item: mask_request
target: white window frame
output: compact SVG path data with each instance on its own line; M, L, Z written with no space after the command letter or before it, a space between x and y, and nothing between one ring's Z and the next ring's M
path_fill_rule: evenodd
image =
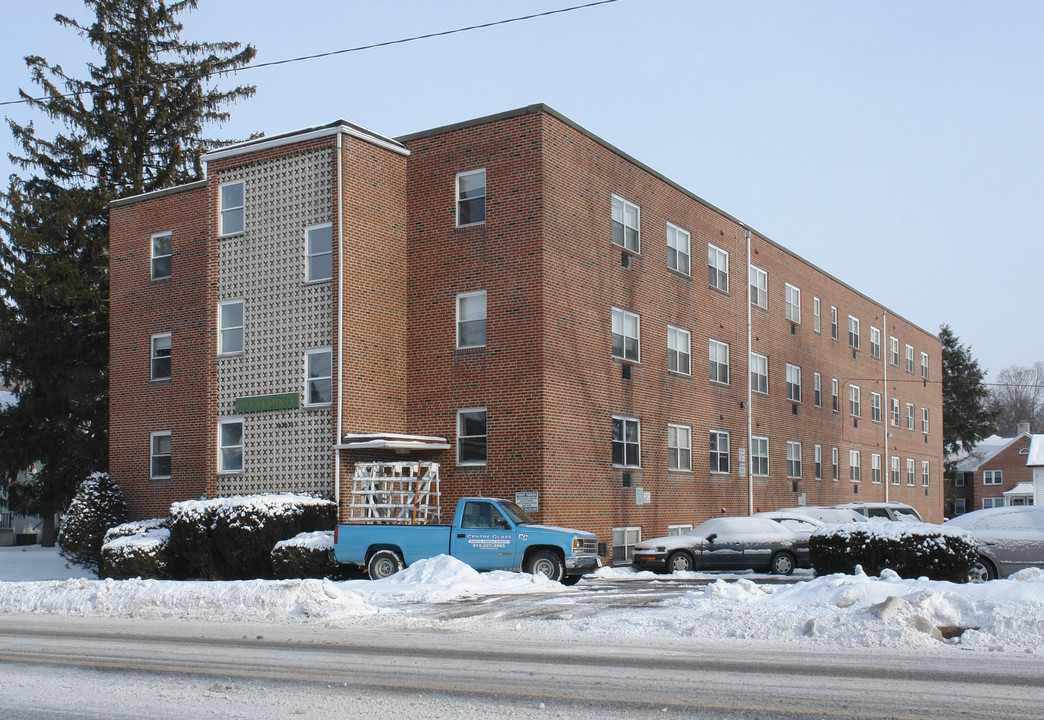
M837 309L835 306L831 306L831 340L838 340L838 332Z
M611 201L611 223L614 229L618 224L621 228L622 242L617 242L614 231L611 235L611 243L635 254L640 254L641 244L641 207L613 193ZM634 227L627 223L628 210L633 210L635 221ZM631 247L628 243L627 230L632 230L634 239Z
M840 412L839 405L839 382L837 378L832 378L831 381L832 403L832 412Z
M691 335L689 331L669 324L667 330L668 368L669 372L687 376L691 375Z
M715 429L709 431L709 455L710 473L715 474L729 474L731 471L730 457L731 449L729 432Z
M891 422L892 426L896 427L900 427L900 404L898 398L892 398L891 401L891 410L890 408Z
M814 407L822 407L822 380L821 373L817 371L814 374Z
M914 349L912 345L906 344L905 349L906 371L912 374L914 371Z
M458 408L456 415L456 465L461 466L485 466L488 462L488 413L486 407ZM465 441L474 441L478 438L482 438L482 458L464 458L465 453L462 451ZM480 415L484 432L480 434L465 434L465 415Z
M767 272L761 267L752 264L749 266L750 272L750 282L751 304L764 309L768 308L768 291Z
M1005 498L1001 497L995 498L982 498L982 508L987 509L1005 506Z
M620 423L621 435L619 441L611 435L613 447L621 445L623 463L612 462L613 467L628 468L641 468L641 422L638 418L619 415L612 415L612 430L615 431L617 423ZM627 451L630 446L634 446L637 463L627 464ZM626 440L628 427L633 427L637 439L633 442Z
M230 236L240 234L245 232L245 180L236 180L219 184L219 236ZM225 188L240 185L242 198L241 204L235 205L225 206ZM238 216L239 220L238 229L225 229L228 224L226 218Z
M304 231L305 278L307 283L332 282L333 272L333 230L331 222L306 227ZM330 230L330 249L319 252L312 252L312 234L326 229ZM328 276L313 276L313 260L328 256L330 261L330 270Z
M770 467L769 462L769 441L767 437L763 436L751 436L751 449L750 453L751 461L751 476L765 477L769 476Z
M879 359L881 356L881 333L880 329L870 325L870 353L872 358Z
M172 375L172 336L171 332L151 334L150 343L150 381L166 381L171 379ZM167 367L166 375L157 375L157 363L162 363L165 359ZM161 347L157 347L157 342L166 339L166 348ZM161 354L163 350L166 350L166 355Z
M767 395L769 391L768 356L752 351L750 362L750 373L751 391Z
M1003 470L985 470L983 473L983 485L999 485L1003 484Z
M789 402L798 403L802 402L801 385L801 367L788 363L786 365L786 397Z
M712 382L726 385L730 384L729 353L729 344L713 339L709 339L709 377Z
M859 386L850 383L850 416L857 418L861 416L861 390Z
M850 482L857 483L861 482L861 454L859 450L850 450L850 459L849 463L850 471Z
M218 303L218 354L223 356L240 355L245 352L245 302L241 299L222 301ZM225 306L240 305L240 325L224 325L225 319L223 310ZM235 350L226 349L226 335L238 332L239 344L239 349Z
M882 421L882 397L880 393L875 392L871 392L871 421L879 423Z
M244 472L245 462L245 423L243 417L230 417L219 420L217 438L218 451L217 455L218 469L218 474L239 474ZM240 443L224 445L224 427L239 424L240 434ZM239 467L232 467L226 464L225 457L225 450L239 450Z
M927 380L929 376L929 364L928 354L925 352L921 352L921 378Z
M457 293L455 302L456 316L455 322L456 330L456 348L463 349L485 347L488 339L487 332L488 306L488 299L486 290ZM466 322L475 325L481 323L482 327L482 342L465 342L464 331ZM471 314L479 311L479 304L475 301L481 298L481 316Z
M708 277L710 286L725 293L729 292L729 253L725 250L711 243L708 243Z
M813 329L815 333L821 333L821 302L819 296L814 296L813 301Z
M332 347L308 349L304 354L304 404L309 407L322 407L332 405L333 395L333 360ZM330 375L312 375L311 360L312 356L321 356L326 355L328 359L330 370ZM320 383L324 381L329 383L329 400L313 401L312 397L311 386L313 382Z
M666 236L668 267L673 270L686 276L690 276L690 264L691 260L690 249L690 232L672 223L666 222Z
M669 537L684 535L693 529L693 525L689 523L687 524L669 524L667 527Z
M801 324L801 311L800 288L787 282L785 285L785 318L795 324Z
M170 431L158 431L150 433L150 479L170 479L172 476L172 452L171 439L172 435ZM156 464L157 460L166 457L168 468L166 474L156 472ZM157 453L156 441L162 438L166 438L167 442L167 451L165 454Z
M628 362L640 363L641 357L640 341L641 327L640 315L620 308L613 307L611 311L611 324L612 356ZM634 357L628 357L627 340L634 340ZM621 339L622 354L617 354L615 339L618 335ZM628 334L627 324L633 320L634 330L634 336Z
M851 315L848 316L849 324L849 345L854 349L860 349L860 323L859 319Z
M901 480L900 457L892 455L890 459L890 481L893 486L896 486L900 485Z
M167 279L172 278L172 258L173 254L172 241L172 231L167 231L151 235L150 242L150 271L152 280ZM164 238L167 239L169 252L165 254L157 254L157 241ZM157 274L157 260L167 260L167 270L165 274Z
M927 460L922 460L922 487L930 487L930 462Z
M953 506L955 515L965 514L966 510L966 500L962 497L954 498L954 504Z
M797 441L787 441L787 477L791 479L799 479L802 477L801 442Z
M668 423L668 469L672 471L691 471L692 467L691 458L692 453L691 446L691 426L673 423Z
M898 339L890 336L889 338L890 348L890 356L889 360L890 364L898 368L900 363L899 343Z
M906 403L906 429L912 431L914 430L914 408L915 406L911 403Z
M881 455L878 453L871 453L872 479L872 484L881 484L882 478Z
M634 545L642 541L642 528L639 526L622 526L612 528L612 564L628 564L632 561L633 549Z
M839 448L835 446L836 447L832 447L831 457L832 469L832 482L839 482Z
M819 444L814 444L814 478L817 480L822 480L822 446Z
M486 168L480 168L457 173L455 177L455 218L457 227L469 227L486 223L487 209L486 205L487 191ZM483 202L482 219L464 223L461 222L461 208L464 203L469 203L480 198ZM482 174L482 194L471 197L463 197L461 188L462 178Z
M930 426L929 420L930 420L929 408L925 407L922 407L922 433L926 435L929 434Z
M915 462L913 458L906 458L906 464L907 486L911 487L916 485L915 472Z

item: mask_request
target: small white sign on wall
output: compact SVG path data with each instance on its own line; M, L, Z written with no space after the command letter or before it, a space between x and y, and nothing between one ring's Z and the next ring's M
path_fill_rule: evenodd
M515 493L515 503L526 512L539 512L539 491L524 491Z

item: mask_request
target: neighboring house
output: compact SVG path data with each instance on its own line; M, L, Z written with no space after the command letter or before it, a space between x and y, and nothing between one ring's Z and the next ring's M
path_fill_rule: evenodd
M947 483L946 494L946 510L949 517L984 508L1033 504L1033 470L1026 465L1032 439L1028 423L1020 423L1017 436L1007 438L993 435L980 442L970 453L957 463L955 474Z
M1044 504L1044 435L1034 434L1027 455L1027 465L1031 471L1032 478L1029 484L1032 495L1025 504L1031 504L1035 505Z
M909 502L928 520L942 520L941 349L938 339L542 104L391 140L345 121L227 147L207 154L207 180L112 203L110 217L110 473L124 488L133 517L165 515L171 500L291 489L336 498L343 507L356 461L424 460L440 462L444 505L472 492L518 499L542 522L591 529L619 559L638 541L714 515L856 500Z
M0 546L5 546L35 544L40 541L40 533L43 527L43 521L38 517L21 515L12 511L8 504L8 493L0 488ZM17 397L8 390L0 390L0 406L6 406L17 402ZM20 473L18 482L26 481L29 476L25 473Z

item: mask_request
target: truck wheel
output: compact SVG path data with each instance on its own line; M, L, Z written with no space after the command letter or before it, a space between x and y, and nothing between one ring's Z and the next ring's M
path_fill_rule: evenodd
M542 574L551 580L558 582L562 581L564 574L564 569L563 564L556 554L549 551L540 551L533 554L529 559L526 566L526 571L534 575Z
M379 550L372 555L367 564L367 569L369 577L373 580L383 579L391 576L400 571L404 568L404 563L398 554L391 550Z
M583 575L570 575L562 578L561 583L566 586L571 586L576 584L582 579Z

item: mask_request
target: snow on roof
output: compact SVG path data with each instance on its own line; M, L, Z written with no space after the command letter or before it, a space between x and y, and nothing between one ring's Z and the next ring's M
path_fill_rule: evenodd
M1032 496L1034 493L1033 482L1019 482L1011 489L1003 493L1004 496L1022 496L1020 495Z
M1031 435L1031 442L1026 464L1029 466L1035 466L1044 465L1044 435L1038 434Z
M986 462L1018 440L1028 434L1023 433L1012 437L1002 437L995 434L988 437L979 442L963 460L959 461L956 468L958 472L974 472Z

